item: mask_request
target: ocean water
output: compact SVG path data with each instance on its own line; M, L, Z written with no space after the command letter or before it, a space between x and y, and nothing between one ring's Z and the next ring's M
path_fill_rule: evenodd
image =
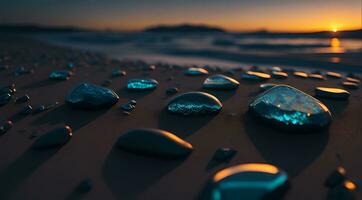
M58 45L105 53L109 56L119 59L140 59L149 62L161 62L184 65L207 65L223 67L246 67L254 65L262 66L274 66L319 69L328 69L336 71L349 71L362 72L362 39L348 39L335 37L325 38L314 37L310 35L306 38L298 37L272 37L247 34L220 33L192 34L168 33L128 33L106 32L84 32L82 33L68 33L36 34L36 38Z

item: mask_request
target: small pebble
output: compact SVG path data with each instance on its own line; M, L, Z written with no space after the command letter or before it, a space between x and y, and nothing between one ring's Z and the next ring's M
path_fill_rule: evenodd
M168 95L172 95L178 93L179 89L178 91L178 88L174 87L173 88L169 88L166 90L166 94Z
M0 135L2 135L6 133L7 131L13 127L13 125L12 121L9 120L5 122L0 125Z
M237 151L235 149L229 148L219 148L215 153L213 157L214 160L218 162L223 162L228 161L233 157L236 155Z
M20 112L21 114L26 115L31 114L33 110L32 106L30 105L28 105L24 107Z
M26 93L26 95L16 98L15 103L24 103L30 100L30 98Z
M345 88L350 89L358 89L359 87L360 86L356 83L352 82L343 82L342 84Z

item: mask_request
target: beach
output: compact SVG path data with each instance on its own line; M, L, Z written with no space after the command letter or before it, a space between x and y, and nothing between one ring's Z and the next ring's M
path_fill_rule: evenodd
M11 119L15 125L0 138L0 199L181 199L198 199L207 181L218 171L230 166L246 163L270 163L286 171L290 178L291 186L284 198L288 200L303 199L326 199L329 189L323 184L331 172L341 165L346 169L349 178L361 186L362 162L359 154L362 150L362 125L359 118L362 111L361 99L362 95L361 89L352 90L348 101L320 99L331 111L333 120L328 129L318 132L294 134L278 130L262 123L247 112L249 103L260 93L259 88L260 83L272 83L289 85L313 96L315 87L321 86L342 88L342 79L315 80L298 78L289 73L289 77L283 80L273 79L263 82L253 82L241 80L240 76L244 69L237 69L230 74L227 69L217 68L209 70L210 74L226 74L241 82L239 88L234 91L218 91L202 89L202 85L207 76L184 76L185 66L128 60L116 60L102 54L53 45L25 37L10 36L5 34L0 36L0 65L9 65L8 69L0 70L0 87L15 83L17 91L16 98L28 93L32 107L43 105L55 105L52 108L43 112L20 117L16 114L27 104L17 104L11 101L7 105L0 107L0 120ZM127 131L136 128L156 128L168 131L189 142L194 146L194 150L188 157L177 159L163 159L122 151L115 146L118 137ZM192 91L203 91L216 96L223 104L222 110L215 115L197 116L179 116L168 113L164 108L173 96L166 94L166 89L177 86L179 94ZM106 80L111 80L109 87L117 93L120 98L117 104L108 109L93 111L75 110L64 103L65 97L72 88L79 83L85 82L101 85ZM36 138L54 128L68 124L73 130L73 135L70 141L60 148L41 151L34 151L31 147ZM127 80L134 78L152 78L158 81L159 85L155 90L144 92L130 92L125 89ZM229 162L216 164L210 161L216 150L223 147L234 148L238 152ZM69 64L74 64L73 75L68 81L53 81L48 79L49 74L54 70L66 69ZM92 179L93 189L86 193L79 193L76 188L83 179ZM119 107L133 99L137 101L136 107L128 116ZM14 75L14 71L21 66L35 71L26 74ZM121 69L127 72L126 76L111 77L113 69ZM357 65L355 61L342 75L347 75ZM324 73L333 68L322 67L317 69ZM356 190L356 199L362 198L361 190ZM149 69L151 64L155 65L155 70ZM337 67L336 71L341 71L342 67ZM312 72L314 68L306 68Z

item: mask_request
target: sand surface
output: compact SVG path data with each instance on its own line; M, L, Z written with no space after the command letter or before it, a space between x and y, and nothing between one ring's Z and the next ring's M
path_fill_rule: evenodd
M248 103L252 101L258 93L259 83L240 81L240 86L236 91L215 92L208 90L223 102L223 110L215 116L183 117L168 114L163 110L170 97L165 94L165 90L170 87L179 87L180 93L191 91L203 91L202 82L206 77L186 77L181 68L170 69L165 66L159 66L153 71L142 70L144 63L116 62L96 54L87 54L74 50L55 47L25 39L3 36L0 40L0 58L9 57L5 62L9 63L11 69L0 72L0 87L14 82L17 87L17 96L29 94L32 106L59 102L58 107L38 114L22 117L15 116L25 104L10 103L0 108L0 119L14 119L14 127L4 135L0 136L0 199L166 199L181 200L197 198L209 178L220 169L241 163L262 162L272 163L287 171L291 180L291 187L285 199L325 199L328 189L322 185L326 178L338 165L343 164L350 178L361 185L362 171L362 163L360 154L362 150L362 125L361 121L362 105L361 100L362 90L352 90L349 101L322 100L332 111L334 119L329 129L321 133L295 134L281 132L261 123L247 114ZM168 160L127 153L114 147L117 138L127 130L140 127L158 128L170 131L194 145L194 152L186 159ZM113 108L97 111L84 111L74 110L64 104L64 98L70 89L78 83L87 82L98 84L109 78L112 70L119 67L127 71L127 76L123 77L113 78L110 87L120 95L120 101ZM72 139L61 148L53 150L35 151L30 148L35 139L31 135L40 135L61 125L70 125L74 131ZM312 95L316 86L340 87L341 80L318 81L310 79L302 79L291 76L285 80L272 79L266 82L288 84ZM125 85L128 78L146 77L154 78L160 82L159 88L151 92L126 92ZM69 61L77 64L75 75L68 81L55 82L47 79L52 70L64 68ZM213 165L210 161L215 151L221 147L235 148L238 152L230 162L217 165ZM94 186L90 192L81 195L75 190L79 182L87 178L92 179ZM123 114L119 106L132 99L138 100L136 108L129 116ZM15 76L11 73L17 66L34 67L34 74ZM232 77L240 80L240 71ZM357 199L362 199L361 191L357 191Z

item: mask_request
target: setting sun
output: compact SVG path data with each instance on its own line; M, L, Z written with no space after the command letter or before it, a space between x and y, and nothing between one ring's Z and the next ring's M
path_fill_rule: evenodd
M334 32L336 33L338 30L337 28L334 28L333 31Z

